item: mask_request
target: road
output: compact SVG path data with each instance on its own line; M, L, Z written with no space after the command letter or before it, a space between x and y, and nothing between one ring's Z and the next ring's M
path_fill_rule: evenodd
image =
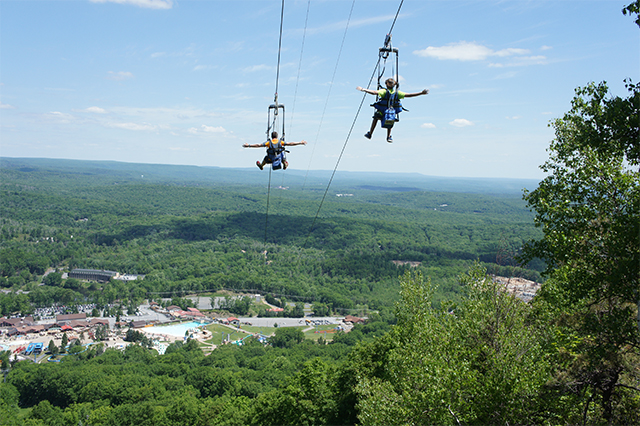
M343 317L317 317L295 318L273 318L246 317L244 318L239 318L241 323L249 323L253 326L262 327L273 327L275 323L280 327L287 327L307 325L305 319L312 321L312 325L317 322L318 324L345 325L342 323Z

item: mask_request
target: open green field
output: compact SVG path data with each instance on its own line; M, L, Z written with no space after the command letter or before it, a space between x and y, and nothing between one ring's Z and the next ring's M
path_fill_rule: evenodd
M248 334L242 331L239 331L233 328L223 325L217 324L213 324L206 327L212 334L212 338L206 341L206 343L218 345L222 344L223 334L226 341L227 337L230 341L234 341L239 340L245 338Z
M320 325L318 326L313 326L311 329L305 328L306 331L304 333L306 339L317 341L321 337L326 341L332 341L334 336L337 331L336 329L337 325Z

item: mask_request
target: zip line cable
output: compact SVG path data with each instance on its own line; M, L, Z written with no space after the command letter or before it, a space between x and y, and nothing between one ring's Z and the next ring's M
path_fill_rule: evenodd
M362 107L366 98L366 92L363 96L359 106L344 143L340 154L333 171L326 189L322 198L319 206L311 226L308 234L303 245L303 249L306 248L306 245L309 238L314 229L315 224L327 194L336 172L350 137L359 115ZM370 85L374 78L379 62L378 58L378 62L371 77L370 76L369 85Z
M297 73L296 82L293 99L293 105L291 111L289 130L293 127L292 123L295 110L298 89L301 70L302 61L306 36L306 32L308 24L308 20L311 0L308 0L304 26L301 46L300 53L299 63ZM285 175L286 170L283 170L281 184L282 188L284 185Z
M302 189L304 192L304 189L310 168L312 163L313 157L323 122L335 78L344 44L355 4L355 0L353 0L347 21L341 44L336 62L332 76L329 86L329 90L327 96L322 112L318 129L315 140L313 144L312 151L308 167L303 182Z
M399 15L401 8L403 4L404 0L401 0L400 4L397 11L390 29L388 33L388 34L392 34L393 29L395 25L397 19Z
M278 113L278 89L280 68L281 48L282 42L283 24L285 0L282 0L281 15L281 19L279 33L278 51L277 60L277 67L275 87L275 93L274 97L275 111L273 123L273 126L275 126ZM269 181L268 188L266 212L265 217L265 239L264 243L267 244L268 227L269 205L270 195L271 173L272 169L273 168L269 167ZM284 140L284 129L283 127L282 135L279 136ZM268 128L267 133L267 137L270 137ZM283 113L284 115L284 108Z
M297 96L298 86L301 71L301 67L306 36L306 31L307 27L311 0L308 0L304 27L302 39L299 62L297 73L296 83L294 93L293 104L291 112L290 122L293 120L293 115L294 115ZM290 129L292 127L290 123Z
M336 172L354 127L361 110L363 104L367 94L365 92L361 101L342 148L326 189L323 196L307 236L303 245L303 249L305 248L308 241L313 230L323 204ZM388 34L391 34L396 22L403 4L404 0L401 1ZM368 88L371 84L380 64L380 58L379 56L375 67L367 86Z
M267 204L266 209L267 213L265 216L265 246L267 242L268 218L269 202L269 196L271 180L271 168L269 168L268 194L267 200Z
M281 14L281 18L279 34L278 52L277 61L277 70L276 77L275 92L274 101L277 107L277 105L279 76L280 70L281 46L282 42L283 24L284 10L285 2L286 1L282 0Z
M308 234L302 247L305 248L309 238L313 230L323 204L345 150L358 117L361 111L366 96L365 92L361 101L344 143L342 149L324 193ZM277 113L278 99L278 91L280 67L281 51L283 27L284 13L284 0L282 0L280 29L279 36L276 79L276 88L274 98ZM321 127L326 110L337 68L346 37L355 2L355 0L353 0L338 57L332 78L327 98L321 118ZM270 196L271 172L270 167L267 201L267 208L265 218L265 244L267 243L268 227L269 202ZM397 11L388 34L391 34L396 22L403 4L405 0L401 0L400 4ZM381 61L379 57L367 87L370 86ZM307 20L308 14L310 0L309 0L307 12ZM305 20L305 35L307 22ZM274 117L274 126L276 121L276 117ZM310 166L311 162L307 170L307 176ZM320 132L319 128L316 140ZM300 60L302 60L302 51ZM307 177L305 174L305 183Z

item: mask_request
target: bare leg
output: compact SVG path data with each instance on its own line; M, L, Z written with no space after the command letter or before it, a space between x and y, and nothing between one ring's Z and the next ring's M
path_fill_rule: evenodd
M376 118L374 118L371 125L369 133L372 135L379 120Z
M364 135L366 139L371 139L373 133L375 129L378 119L374 117L369 131Z

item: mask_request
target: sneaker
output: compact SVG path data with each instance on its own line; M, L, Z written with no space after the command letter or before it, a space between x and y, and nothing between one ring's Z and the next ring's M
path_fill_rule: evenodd
M285 159L283 162L283 169L286 170L288 166L288 163Z
M260 161L256 161L256 164L260 170L263 170L263 166Z
M391 136L390 135L387 139L388 144L389 143L392 143L393 141Z
M366 137L364 138L371 139L371 134L372 133L368 132L364 135Z

